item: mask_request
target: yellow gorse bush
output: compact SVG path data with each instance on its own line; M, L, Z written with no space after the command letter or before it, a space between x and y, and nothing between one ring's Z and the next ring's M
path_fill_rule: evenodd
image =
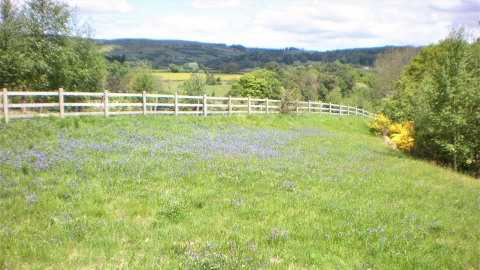
M382 114L376 117L370 117L374 120L374 124L367 123L368 127L378 136L383 136L388 135L389 131L389 127L391 124L391 120L387 117Z
M389 136L392 142L396 145L398 149L406 151L410 150L414 146L413 129L413 122L409 121L404 125L397 123L391 123L390 119L382 114L376 117L371 118L375 121L372 123L367 123L368 127L378 136Z
M411 121L406 121L408 122L404 125L398 124L392 124L390 127L390 137L392 142L396 145L398 149L406 151L410 150L414 145L414 138L412 137L413 133L413 122Z

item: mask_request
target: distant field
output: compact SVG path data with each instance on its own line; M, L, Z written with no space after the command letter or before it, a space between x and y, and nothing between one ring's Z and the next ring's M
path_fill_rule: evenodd
M231 88L231 85L225 84L225 82L224 81L222 85L209 85L205 86L205 91L208 96L213 96L213 94L218 97L222 97L220 96L226 97ZM170 94L174 94L175 92L179 94L182 94L183 89L181 87L183 83L183 81L163 81L162 84L162 92L164 92Z
M190 78L191 73L180 73L162 72L158 72L154 74L161 77L165 80L180 81L184 81ZM220 77L222 81L226 81L239 78L243 75L239 74L214 74L215 78Z

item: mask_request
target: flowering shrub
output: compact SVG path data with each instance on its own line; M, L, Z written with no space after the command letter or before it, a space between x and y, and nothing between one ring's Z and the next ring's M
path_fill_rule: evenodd
M414 140L412 136L413 132L413 122L409 121L404 125L396 123L392 124L390 119L384 115L380 115L376 117L372 117L374 124L367 123L368 127L378 136L388 136L398 149L406 151L410 150L414 144Z
M387 117L382 114L376 117L370 117L374 120L374 124L367 123L368 127L378 136L384 136L388 135L389 131L389 128L391 124L391 120Z
M408 122L404 125L398 124L392 124L390 127L390 136L391 140L398 148L398 149L407 151L409 150L413 147L414 143L414 138L412 137L413 131L413 122L411 121L406 121Z

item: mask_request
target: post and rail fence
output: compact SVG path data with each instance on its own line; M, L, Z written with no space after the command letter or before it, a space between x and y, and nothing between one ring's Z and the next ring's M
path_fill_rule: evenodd
M68 116L101 115L107 116L112 115L139 114L145 115L150 114L171 114L176 116L182 114L193 114L206 116L210 114L222 114L226 115L262 113L267 114L281 112L281 100L229 97L188 96L181 95L149 94L145 92L139 94L129 93L110 93L106 90L102 92L66 92L61 88L57 91L33 91L29 92L21 91L8 91L3 88L2 101L0 107L4 120L7 124L10 118L47 117L56 115L62 118ZM288 102L292 113L312 113L342 115L374 116L376 115L358 107L319 102L303 101Z

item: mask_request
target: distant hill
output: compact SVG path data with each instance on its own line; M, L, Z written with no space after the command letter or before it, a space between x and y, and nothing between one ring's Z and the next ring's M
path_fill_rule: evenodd
M309 51L297 48L291 47L280 49L256 48L248 48L241 45L232 45L196 42L192 41L170 40L130 39L116 39L114 40L97 40L102 43L104 54L109 61L117 60L121 62L128 61L148 60L152 62L155 68L167 67L171 63L179 65L189 62L196 62L205 66L211 69L226 71L228 63L234 63L237 70L249 69L259 67L263 67L267 62L274 61L288 65L298 65L319 62L333 62L337 60L343 63L347 63L357 66L372 66L377 56L387 50L395 47L390 46L371 48L361 48L337 50L320 52L321 51Z

